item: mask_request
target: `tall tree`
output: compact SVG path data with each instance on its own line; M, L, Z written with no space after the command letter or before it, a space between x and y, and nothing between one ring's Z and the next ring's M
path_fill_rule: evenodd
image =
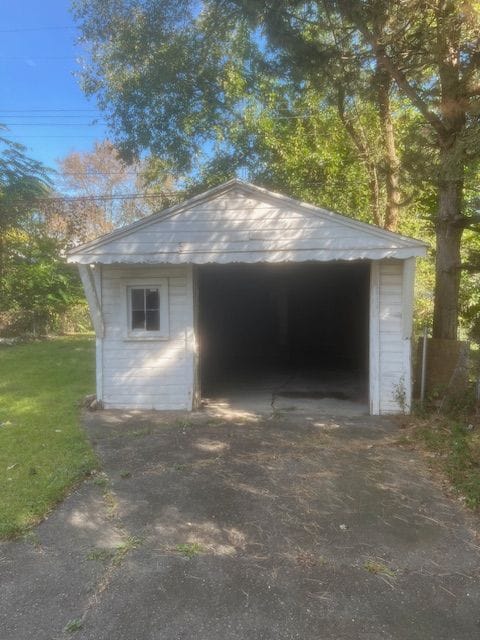
M165 160L173 162L177 170L201 171L211 151L221 160L238 139L233 140L232 129L251 107L268 109L277 94L283 98L283 108L289 113L297 97L302 98L306 88L310 96L317 91L315 110L320 111L334 105L367 173L372 220L379 225L395 230L398 220L398 162L392 162L388 173L379 124L370 115L375 109L380 123L390 118L388 92L381 93L362 71L355 48L351 47L347 57L345 40L340 37L338 21L330 27L331 51L329 66L319 69L305 45L294 60L281 61L278 55L270 56L258 31L249 27L248 20L241 13L214 1L203 2L201 12L198 4L192 0L175 3L160 0L153 4L145 2L95 2L79 0L75 4L77 16L83 28L85 44L90 47L91 60L83 76L85 91L97 95L100 105L106 112L120 148L126 156L139 155L145 147ZM395 161L395 141L391 134L388 138ZM247 161L245 147L235 150ZM393 189L385 188L388 183L395 185ZM394 127L389 119L389 131ZM389 182L386 174L394 176ZM249 154L257 155L253 148Z
M62 247L46 232L41 213L43 205L51 194L50 173L44 165L28 156L24 147L3 136L0 140L0 330L17 332L45 330L54 317L65 310L72 301L78 301L82 296L79 280L76 274L60 257Z
M480 7L478 2L452 0L387 2L377 0L370 2L367 11L362 10L361 2L350 2L339 0L336 7L354 27L369 46L381 66L394 80L400 93L415 107L431 130L438 159L438 206L435 218L436 242L436 281L433 331L436 338L455 338L457 334L461 252L461 240L464 229L479 221L466 216L463 202L465 174L468 165L478 161L478 147L480 142L478 97L480 93ZM385 29L379 30L376 17L379 13L387 17Z
M19 228L31 215L38 198L46 196L49 192L51 185L47 168L39 162L29 157L24 146L10 140L4 136L0 136L0 294L3 280L7 246L7 232L12 229ZM4 126L0 125L0 130L7 130Z
M193 0L147 2L142 0L78 0L77 13L86 42L91 46L92 62L85 75L86 91L97 94L126 152L137 153L147 147L187 169L207 145L215 137L219 148L229 139L232 122L241 117L247 104L258 101L268 104L268 79L275 79L277 90L286 89L285 101L289 103L288 87L295 85L299 92L313 86L322 93L321 110L336 98L337 110L358 150L369 175L372 202L380 186L379 169L383 172L387 194L386 225L394 228L400 210L399 163L391 101L395 99L397 113L410 106L419 113L417 138L429 143L433 182L437 193L437 207L431 214L436 234L436 270L434 336L455 339L457 331L462 236L465 229L479 221L466 213L463 198L466 169L478 162L479 136L479 4L473 0L205 0L201 5ZM355 112L357 104L372 104L377 110L382 142L382 158Z
M366 73L379 71L394 82L398 93L416 109L431 132L431 143L438 174L437 183L438 204L434 217L436 236L436 275L433 332L437 338L455 338L457 334L462 235L465 228L478 224L478 220L465 214L463 198L466 167L477 162L480 137L479 131L480 59L480 7L477 1L439 0L328 0L324 2L309 2L232 0L231 7L248 15L255 24L264 25L270 41L283 51L297 52L306 47L316 58L318 66L325 65L331 47L328 40L312 38L301 22L305 20L322 25L330 23L332 14L342 24L342 36L358 44L363 56L362 68Z

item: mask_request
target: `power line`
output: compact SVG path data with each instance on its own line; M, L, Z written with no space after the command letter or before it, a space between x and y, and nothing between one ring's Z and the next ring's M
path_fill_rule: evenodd
M100 201L105 202L121 200L152 199L164 198L166 196L171 196L186 193L183 191L179 190L177 191L162 191L162 193L156 194L144 194L136 193L112 195L107 194L83 196L56 196L40 198L36 198L36 202L79 202Z
M92 126L98 124L105 124L108 122L104 120L102 121L98 120L94 122L84 123L3 123L9 126L78 126ZM318 113L309 113L305 114L301 114L284 116L278 115L280 116L275 115L267 116L272 120L283 120L306 119L318 117Z
M58 112L91 112L100 113L99 109L81 108L56 108L48 109L42 108L44 109L0 109L0 114L7 113L24 113L51 112L49 113Z
M88 113L75 115L73 114L68 115L58 114L45 115L41 114L40 115L36 115L32 113L24 115L20 114L7 114L3 115L0 111L0 118L33 118L37 119L44 118L56 118L60 119L61 118L65 119L78 118L83 118L88 117ZM0 124L7 124L5 121ZM95 111L91 113L96 113Z
M4 29L0 30L0 33L11 33L24 32L43 31L66 30L76 30L76 26L48 26L44 27L24 27L18 28Z
M80 56L54 56L36 57L26 55L19 57L0 57L0 62L22 62L29 63L27 62L51 61L55 61L78 60Z
M70 172L62 170L58 172L62 176L74 176L87 177L106 176L125 175L138 176L143 175L141 171L127 172L120 171L114 172Z
M35 126L46 127L53 126L57 127L64 126L70 127L75 126L75 127L82 126L86 126L90 127L99 124L104 124L106 121L98 121L94 122L81 123L79 122L65 123L66 122L60 123L51 123L53 122L45 123L27 123L23 122L17 123L2 123L9 127L12 126Z
M68 139L66 138L73 139L98 139L98 136L92 135L74 135L76 134L68 135L32 135L34 136L27 135L23 135L13 134L13 137L17 138L40 139Z

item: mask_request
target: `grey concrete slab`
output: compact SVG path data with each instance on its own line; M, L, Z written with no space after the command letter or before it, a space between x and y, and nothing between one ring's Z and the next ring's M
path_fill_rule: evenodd
M38 543L12 542L1 544L0 639L5 640L51 640L72 637L61 629L73 618L82 622L74 637L83 640L244 640L414 639L467 640L480 638L480 541L477 534L478 519L445 494L420 457L396 444L400 434L396 421L369 417L331 418L309 406L296 411L218 413L210 410L196 414L107 411L86 415L86 429L102 461L108 484L102 487L90 481L71 495L36 531ZM92 550L111 549L111 557L88 560Z
M238 375L217 383L211 393L204 398L204 406L217 415L227 417L245 415L266 415L274 411L313 412L318 415L327 415L341 417L366 416L369 412L367 399L368 395L366 381L360 374L335 371L282 371L261 371L249 372L243 376Z

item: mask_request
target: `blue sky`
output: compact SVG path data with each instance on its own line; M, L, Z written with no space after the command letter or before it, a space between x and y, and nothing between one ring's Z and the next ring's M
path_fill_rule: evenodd
M25 145L30 156L52 167L56 166L56 160L75 150L79 151L91 149L95 141L106 138L106 128L101 124L102 116L97 112L95 102L86 99L74 74L80 68L76 60L82 53L76 42L78 35L70 10L70 0L0 0L0 123L9 126L6 136ZM100 121L96 124L91 124L96 118Z

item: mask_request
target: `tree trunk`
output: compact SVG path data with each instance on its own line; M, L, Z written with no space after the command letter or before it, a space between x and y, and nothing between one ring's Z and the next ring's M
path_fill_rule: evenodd
M384 228L391 231L396 231L398 226L400 207L400 191L399 187L400 179L400 163L396 151L394 128L391 113L390 99L391 79L390 74L379 68L377 74L377 96L379 117L382 130L384 146L385 177L386 193L386 205L384 223Z
M383 218L381 214L380 199L380 189L377 166L366 137L363 133L361 127L355 127L350 117L346 114L345 107L345 96L344 91L340 89L337 95L337 107L339 117L352 141L357 149L361 162L363 163L367 173L370 202L372 215L374 223L378 226L383 226Z
M377 168L374 162L370 161L364 161L364 162L368 176L368 181L370 197L371 211L374 223L378 226L383 226L383 221L381 213L380 200L380 191Z
M436 277L434 307L433 338L456 339L458 326L458 307L461 257L460 252L463 227L459 224L462 214L463 176L463 166L455 166L455 150L447 146L441 147L438 210L436 224Z

